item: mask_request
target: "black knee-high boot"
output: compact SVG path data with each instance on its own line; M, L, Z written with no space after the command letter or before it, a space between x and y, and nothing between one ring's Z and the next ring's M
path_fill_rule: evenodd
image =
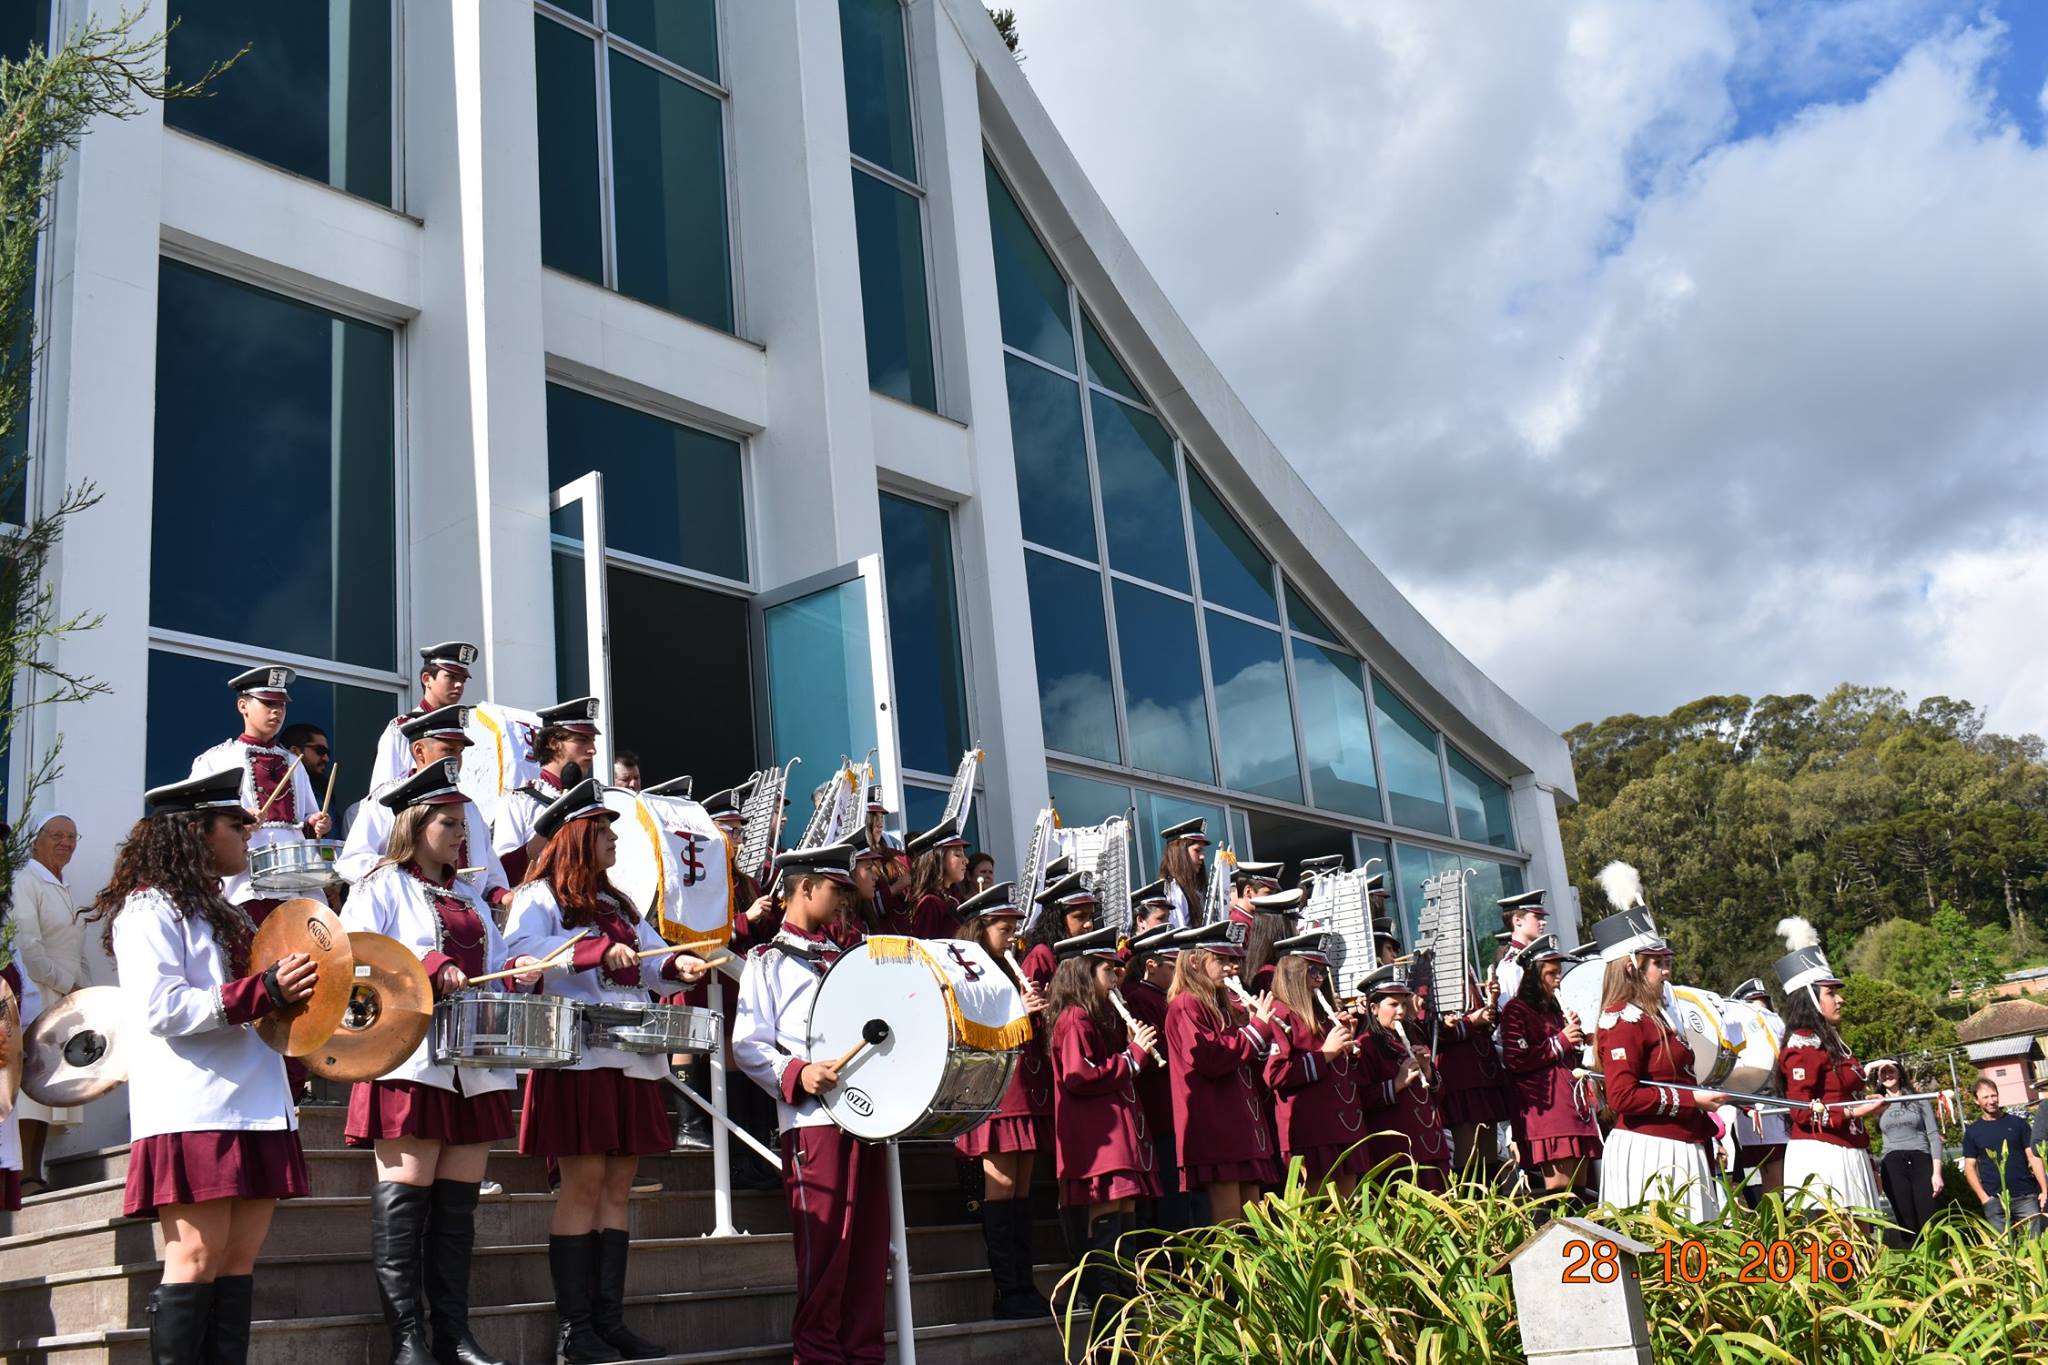
M253 1302L253 1275L219 1276L214 1283L215 1295L205 1342L205 1359L208 1365L245 1365L248 1358Z
M555 1235L549 1237L549 1261L558 1317L556 1365L599 1365L620 1360L622 1356L595 1333L592 1321L593 1292L595 1283L594 1244L591 1234L567 1236Z
M592 1313L593 1325L599 1337L626 1359L649 1359L669 1354L665 1348L632 1332L623 1319L626 1273L630 1242L628 1233L622 1229L605 1229L591 1234L595 1249L596 1269Z
M1016 1273L1016 1301L1020 1316L1043 1317L1051 1312L1051 1303L1038 1289L1034 1278L1035 1260L1035 1217L1028 1193L1009 1202L1009 1230Z
M153 1365L202 1365L205 1342L216 1292L214 1283L162 1283L152 1292L147 1305L150 1347Z
M470 1284L476 1231L475 1218L481 1184L437 1179L432 1185L426 1232L423 1282L427 1299L433 1354L439 1365L504 1365L478 1344L469 1326Z
M427 1337L423 1300L422 1253L430 1196L428 1187L385 1182L373 1186L371 1260L389 1336L391 1365L432 1365L433 1357Z

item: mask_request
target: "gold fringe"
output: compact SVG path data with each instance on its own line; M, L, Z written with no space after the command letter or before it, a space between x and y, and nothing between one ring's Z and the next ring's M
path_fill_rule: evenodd
M876 962L898 963L916 960L921 953L916 940L907 936L873 935L866 940L870 959Z
M494 737L493 750L497 765L497 786L502 798L505 788L505 757L504 753L505 733L488 714L480 709L473 709L472 714Z
M999 1027L983 1024L966 1016L959 1003L950 977L931 956L930 951L921 940L903 936L870 936L867 941L870 960L880 962L921 961L940 983L955 1036L968 1046L987 1051L1007 1051L1022 1047L1032 1035L1032 1020L1028 1014Z
M651 915L663 938L670 943L682 941L670 935L669 928L670 921L666 915L665 878L662 874L661 839L660 833L644 803L635 800L634 807L636 822L653 848L657 872L652 907L642 907L643 916Z

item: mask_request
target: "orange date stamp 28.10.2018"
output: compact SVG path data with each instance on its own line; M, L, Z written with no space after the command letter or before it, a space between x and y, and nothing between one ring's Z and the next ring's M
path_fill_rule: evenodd
M1802 1276L1814 1281L1847 1282L1855 1272L1854 1249L1843 1240L1805 1242L1746 1240L1737 1249L1737 1263L1717 1270L1715 1251L1699 1240L1662 1243L1637 1266L1629 1265L1612 1241L1575 1239L1564 1243L1563 1284L1612 1283L1625 1275L1634 1279L1698 1285L1730 1274L1737 1283L1786 1283Z

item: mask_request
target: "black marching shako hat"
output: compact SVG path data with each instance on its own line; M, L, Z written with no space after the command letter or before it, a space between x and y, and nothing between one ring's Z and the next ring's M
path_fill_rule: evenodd
M1062 961L1078 956L1087 956L1120 963L1125 958L1119 931L1115 926L1104 926L1085 933L1057 941L1052 945L1055 958Z
M1272 946L1276 956L1292 955L1299 956L1312 963L1326 968L1330 966L1329 943L1330 936L1324 931L1316 930L1277 941Z
M821 876L837 882L850 883L855 849L853 843L841 843L788 850L775 857L775 870L786 879L805 876Z
M1516 961L1525 967L1534 967L1546 962L1565 960L1565 954L1556 935L1547 933L1518 949L1510 951Z
M572 733L594 737L598 735L599 701L594 697L583 697L541 709L536 713L544 728L559 728Z
M229 686L240 695L271 703L289 702L289 688L296 679L297 671L289 666L277 665L261 665L236 675L229 680Z
M470 718L472 707L453 705L430 711L400 724L399 728L401 735L408 743L424 739L459 740L465 744L470 743L466 728Z
M1149 957L1164 957L1177 956L1180 949L1179 935L1184 931L1170 924L1161 924L1141 932L1129 940L1129 961L1132 966Z
M1145 884L1132 893L1132 905L1157 904L1170 904L1170 899L1167 893L1167 882L1164 878Z
M422 670L439 669L467 678L481 651L476 645L461 641L448 641L423 647L419 651L422 662Z
M963 901L958 908L957 916L962 923L979 917L992 918L1023 919L1025 911L1014 903L1015 882L1005 881L996 884Z
M715 819L723 818L734 819L741 817L744 802L752 790L753 780L709 795L700 803L704 811Z
M1245 925L1240 921L1218 920L1205 925L1191 926L1180 931L1177 942L1182 950L1203 950L1222 956L1241 958L1245 955Z
M145 793L144 800L151 814L203 814L215 810L243 808L241 797L242 771L239 767L154 788Z
M395 812L417 806L461 803L467 799L459 788L461 762L453 758L445 758L426 765L409 778L391 784L376 796L379 803Z
M1205 817L1197 817L1163 829L1160 833L1161 843L1169 843L1181 839L1187 839L1208 842Z
M914 857L925 852L952 846L965 846L968 842L960 830L956 820L946 819L931 829L911 837L906 843L906 851Z
M1727 998L1742 1002L1748 1002L1759 997L1769 1000L1769 992L1762 979L1757 977L1753 977L1746 980L1729 992Z
M1063 904L1096 903L1097 897L1081 872L1070 872L1049 883L1036 899L1038 904L1049 907Z
M693 797L694 779L689 775L684 775L650 786L644 786L641 791L641 795L675 797L687 800Z
M565 825L575 820L600 817L613 822L619 817L604 804L602 785L594 778L586 778L566 790L545 808L535 819L535 834L545 841L550 838Z
M883 794L883 790L880 784L871 784L866 788L865 801L866 811L871 814L881 812L886 812L886 805Z
M1375 968L1357 983L1356 993L1373 1000L1386 995L1413 995L1414 991L1409 972L1409 963L1389 963Z
M1498 899L1497 903L1503 917L1511 919L1515 914L1526 912L1548 915L1549 911L1543 902L1547 892L1541 888Z
M1231 875L1233 885L1253 880L1268 882L1277 886L1279 874L1283 867L1281 862L1262 862L1246 860L1238 860L1234 865Z
M1256 912L1272 914L1298 914L1306 898L1306 893L1301 887L1248 898L1248 902Z

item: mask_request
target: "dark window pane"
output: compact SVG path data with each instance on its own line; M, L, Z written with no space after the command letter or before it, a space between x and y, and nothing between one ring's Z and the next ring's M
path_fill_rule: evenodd
M1377 716L1377 728L1388 791L1390 821L1395 824L1446 835L1452 833L1438 757L1436 732L1376 678L1372 684Z
M1272 565L1232 515L1204 478L1191 467L1189 471L1188 487L1203 599L1209 604L1225 606L1277 624L1278 619L1274 596Z
M885 576L897 723L904 767L937 773L950 773L972 741L968 727L949 512L944 509L884 493L880 497Z
M1011 355L1006 358L1007 387L1022 529L1025 539L1095 562L1098 555L1080 397L1081 385Z
M1417 943L1419 922L1424 903L1424 883L1429 877L1442 874L1459 866L1461 861L1456 855L1403 843L1397 846L1395 885L1399 901L1400 930L1403 943L1411 946ZM1487 938L1499 928L1499 916L1488 907L1490 922L1484 927Z
M585 20L594 22L593 0L546 0L546 2L556 8L573 14Z
M1392 878L1392 859L1391 846L1388 841L1361 834L1355 836L1355 847L1351 866L1356 869L1375 871ZM1377 858L1377 863L1370 862Z
M1131 803L1131 788L1054 770L1048 770L1049 798L1064 827L1080 827L1100 824L1111 818L1127 814ZM1134 887L1152 879L1149 874L1133 869Z
M150 620L156 626L245 643L255 650L280 650L381 668L395 667L395 567L393 338L391 332L168 261L160 270ZM223 527L222 477L233 479L232 523Z
M714 82L720 78L716 24L716 0L607 0L607 24L609 31Z
M230 663L155 650L149 652L146 714L145 789L185 779L197 754L240 733L241 724L227 680L261 659L252 653L247 663ZM309 723L328 734L333 759L338 761L330 810L338 829L349 806L365 797L372 758L381 732L401 706L397 693L300 677L293 685L285 724ZM126 831L108 831L109 843ZM324 781L315 784L316 794L324 794Z
M565 699L590 695L588 620L584 557L580 549L569 549L557 544L551 559L556 643L556 697Z
M1286 864L1280 873L1283 885L1294 886L1302 859L1340 854L1349 859L1353 853L1351 833L1343 829L1295 818L1253 811L1248 814L1252 840L1260 861L1278 861Z
M1085 354L1088 378L1095 383L1140 403L1146 401L1085 310L1082 314Z
M987 165L988 193L1003 340L1007 344L1075 373L1075 357L1066 283L992 164Z
M383 204L392 202L393 120L391 0L295 0L170 0L167 63L170 79L193 79L246 46L249 51L200 98L167 101L163 109L166 124Z
M604 279L596 79L593 42L560 24L535 16L538 151L542 257L544 264L602 285Z
M732 330L732 299L720 100L619 52L610 52L617 287L620 292L725 331Z
M1299 639L1292 641L1296 687L1313 804L1321 808L1376 820L1384 818L1373 760L1363 672L1355 657Z
M1139 788L1136 792L1139 832L1137 865L1132 874L1135 885L1160 876L1163 848L1160 831L1194 818L1204 818L1210 839L1214 840L1223 836L1226 829L1226 813L1224 808L1215 804L1190 800ZM1213 849L1207 856L1213 861Z
M1251 839L1247 813L1241 809L1233 808L1229 814L1229 846L1243 858L1255 857L1254 845Z
M1481 860L1468 863L1473 875L1467 877L1468 917L1477 951L1477 960L1482 973L1495 960L1501 943L1494 936L1504 924L1498 910L1498 901L1505 896L1518 894L1524 889L1522 870L1517 866Z
M1041 715L1046 745L1051 750L1116 762L1120 760L1106 626L1101 608L1101 583L1098 571L1079 568L1044 555L1026 552L1026 563Z
M1447 751L1452 799L1455 807L1459 837L1471 841L1510 849L1515 846L1508 790L1453 747Z
M915 183L918 178L902 0L840 0L839 6L849 134L852 153Z
M1185 602L1122 580L1113 585L1131 767L1208 783L1215 781L1192 606Z
M1206 617L1224 787L1299 803L1303 799L1280 633L1211 611Z
M922 211L918 199L856 168L852 175L868 369L871 389L935 412L936 396L922 233Z
M748 577L740 451L738 443L559 386L548 386L549 477L557 488L596 468L605 475L605 533L609 548L738 580Z
M1291 582L1287 582L1284 589L1289 627L1294 630L1313 637L1329 644L1341 646L1343 642L1336 633L1310 605L1297 592Z
M47 50L49 35L50 0L8 0L0 6L0 56L13 61L23 60L32 44Z
M1113 568L1184 592L1189 589L1185 533L1179 510L1181 502L1171 437L1155 418L1102 395L1090 394L1109 560Z
M749 684L749 609L744 599L614 567L607 572L607 607L614 628L609 635L611 704L608 731L612 752L627 748L641 755L643 776L651 783L687 773L695 776L699 794L719 790L743 779L755 768L753 690ZM674 629L647 629L644 623L673 623Z
M910 834L919 833L934 828L944 816L950 790L906 784L904 790L903 826ZM971 809L963 831L971 849L979 850L979 809ZM1002 866L1008 854L998 850L998 881L1004 876Z

